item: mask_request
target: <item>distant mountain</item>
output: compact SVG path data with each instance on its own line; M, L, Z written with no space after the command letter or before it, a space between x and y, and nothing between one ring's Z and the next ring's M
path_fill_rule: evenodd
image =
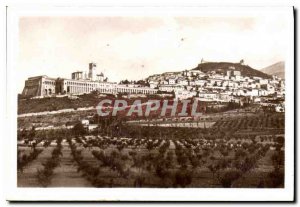
M201 71L206 73L212 71L217 71L221 72L226 73L226 71L231 70L240 71L242 76L247 76L251 77L255 76L265 78L270 78L271 76L261 71L251 68L250 66L239 63L221 62L206 62L198 65L196 68L192 69L193 70L201 70Z
M259 71L261 71L267 74L272 75L276 75L281 78L284 79L285 77L285 62L283 61L279 62L278 62L274 64L264 68Z

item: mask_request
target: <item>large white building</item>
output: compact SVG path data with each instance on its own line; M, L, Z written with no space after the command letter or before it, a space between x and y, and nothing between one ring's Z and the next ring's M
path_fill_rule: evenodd
M155 94L157 91L157 89L146 87L130 87L126 85L121 85L114 82L109 82L104 77L103 73L97 74L97 67L96 63L90 63L89 68L88 75L81 71L76 71L71 74L71 79L61 78L51 78L45 75L27 78L29 79L25 81L25 85L23 90L22 95L32 97L39 96L41 97L54 95L75 94L73 95L80 94L89 93L93 91L98 91L101 93L116 94L120 93L135 94Z

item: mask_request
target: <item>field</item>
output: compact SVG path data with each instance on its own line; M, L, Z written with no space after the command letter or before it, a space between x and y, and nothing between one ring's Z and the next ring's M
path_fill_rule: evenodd
M218 120L209 128L173 126L128 125L119 121L104 121L100 130L93 132L84 131L79 133L78 128L40 132L29 132L18 137L18 187L164 187L191 187L214 188L222 187L227 188L279 188L284 187L284 114L258 115L254 114L250 116L239 116Z

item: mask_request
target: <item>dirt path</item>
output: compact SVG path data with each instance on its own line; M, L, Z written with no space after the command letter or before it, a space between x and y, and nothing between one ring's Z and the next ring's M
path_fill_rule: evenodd
M170 140L170 145L169 149L175 150L176 148L173 140Z
M31 162L24 168L23 173L18 172L17 183L18 187L40 187L40 186L37 179L37 170L43 168L42 164L44 161L45 163L47 159L51 157L51 152L52 154L53 147L49 147L47 148L43 148L43 151L39 154L37 158Z
M51 180L51 184L47 187L92 187L92 185L82 176L80 172L77 172L77 164L73 160L70 149L66 143L62 143L63 147L62 150L62 154L60 164L57 168L54 169L54 175Z

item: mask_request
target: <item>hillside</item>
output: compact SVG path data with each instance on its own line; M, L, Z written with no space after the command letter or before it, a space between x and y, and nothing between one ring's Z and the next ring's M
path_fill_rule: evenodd
M248 76L252 77L255 76L265 78L270 78L271 76L262 72L258 70L254 69L247 65L243 65L239 63L221 62L209 62L205 63L202 63L200 64L195 68L191 70L201 70L201 71L206 73L212 71L219 71L225 73L227 72L225 71L232 70L234 69L229 69L229 67L233 67L235 68L234 70L236 70L240 71L242 76Z
M74 109L78 108L95 106L99 103L99 99L96 95L92 94L83 94L85 95L80 95L78 99L70 99L67 97L50 97L38 99L18 99L18 114L29 113L33 113L47 111L55 111L65 109L70 109L70 108Z
M109 99L113 101L117 98L112 95L99 96L98 92L93 92L89 94L78 95L76 99L71 99L66 96L64 97L49 97L37 99L26 99L18 98L18 114L33 113L49 111L56 111L66 109L73 109L77 110L79 108L83 108L96 107L102 99ZM139 98L142 102L146 102L150 98L157 100L164 99L158 95L148 95L148 98ZM127 100L128 105L132 104L136 100L133 98L122 98L123 100Z
M264 68L259 71L261 71L267 74L272 75L277 75L279 77L284 79L285 77L285 62L283 61L281 61Z

